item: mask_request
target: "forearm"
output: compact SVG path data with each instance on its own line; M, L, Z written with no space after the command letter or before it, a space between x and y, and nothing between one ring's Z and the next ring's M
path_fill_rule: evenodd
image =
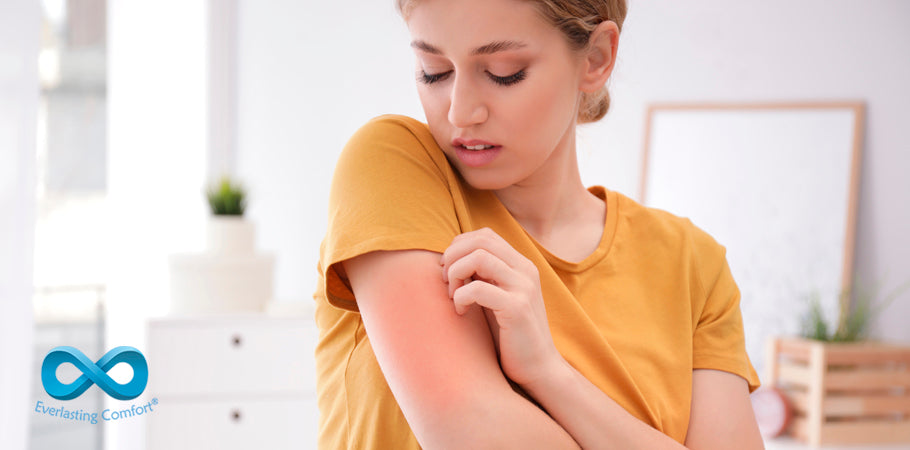
M425 420L421 423L429 429L420 430L419 424L414 430L422 446L428 449L520 449L537 448L578 450L579 446L568 432L543 411L513 391L499 392L492 395L475 392L477 399L465 398L443 414L429 421Z
M561 360L547 371L547 375L533 383L523 386L572 437L584 449L681 449L685 447L671 438L634 417L565 361Z

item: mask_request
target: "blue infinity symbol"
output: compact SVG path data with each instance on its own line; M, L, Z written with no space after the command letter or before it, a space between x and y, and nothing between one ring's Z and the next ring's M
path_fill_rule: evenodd
M59 400L70 400L79 396L87 390L92 384L96 384L105 392L112 397L119 400L130 400L139 396L144 390L147 384L148 376L148 364L141 352L131 346L119 346L109 351L95 363L88 358L78 349L68 346L60 346L51 350L42 362L41 377L43 385L47 393L52 397ZM120 384L107 375L107 371L120 363L126 363L131 366L133 373L132 380L125 384ZM83 374L70 384L64 384L59 381L56 375L57 368L63 363L71 363Z

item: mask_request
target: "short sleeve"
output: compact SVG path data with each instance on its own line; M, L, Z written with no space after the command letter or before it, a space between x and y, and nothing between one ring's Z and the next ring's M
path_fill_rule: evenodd
M738 375L748 381L750 394L760 386L760 381L746 351L742 316L740 308L740 292L734 280L725 256L725 248L703 231L697 230L695 237L696 272L705 295L705 299L695 325L693 340L693 369L717 369Z
M374 118L355 132L344 147L337 162L330 189L327 232L320 248L319 270L324 284L323 288L330 305L357 312L356 302L348 280L340 276L336 264L347 259L373 251L386 250L424 249L442 253L459 233L447 161L424 125L405 116L385 115Z

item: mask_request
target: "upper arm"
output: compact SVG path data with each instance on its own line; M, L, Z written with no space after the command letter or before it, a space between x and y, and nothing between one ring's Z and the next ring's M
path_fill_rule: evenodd
M481 308L471 308L463 317L456 314L442 278L439 253L423 250L404 250L400 251L375 251L346 260L343 264L355 294L367 335L386 380L412 430L423 447L463 447L467 439L494 435L481 429L484 424L491 425L503 419L502 408L508 408L508 417L526 425L537 423L543 426L558 427L546 414L513 392L499 366L491 334ZM555 433L567 435L560 427Z
M481 311L475 308L463 317L458 316L448 299L447 288L442 279L438 253L424 250L406 250L402 251L375 251L347 260L343 263L355 294L367 334L384 374L405 414L412 409L411 404L432 402L432 406L441 408L452 404L455 392L446 392L442 387L463 391L480 381L495 382L501 377L490 332ZM453 368L457 368L460 377L451 377Z
M685 444L689 449L762 449L763 445L750 401L748 383L741 377L728 372L705 369L693 370L692 400L688 431Z

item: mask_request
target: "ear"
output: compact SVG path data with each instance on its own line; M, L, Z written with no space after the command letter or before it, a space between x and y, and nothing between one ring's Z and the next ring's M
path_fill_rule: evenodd
M581 91L588 93L595 92L603 86L609 78L614 66L618 44L619 30L615 22L611 21L604 21L599 24L591 34L587 47L584 52L581 77L579 87Z

